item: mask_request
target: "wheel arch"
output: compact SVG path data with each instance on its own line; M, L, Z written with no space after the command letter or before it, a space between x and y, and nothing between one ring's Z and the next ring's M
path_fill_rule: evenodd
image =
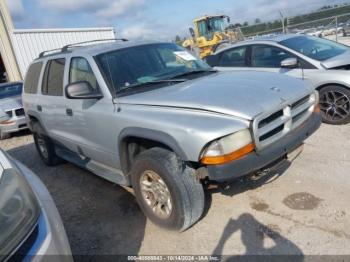
M349 90L350 90L350 87L342 83L332 82L328 82L330 83L323 83L323 84L318 86L317 88L316 86L316 90L319 91L323 88L329 86L338 86L343 87Z
M172 151L184 161L188 161L188 157L173 137L166 133L161 131L144 128L134 127L128 127L123 130L120 134L118 138L119 155L120 159L120 164L122 169L125 174L129 173L134 160L139 154L145 150L155 147L161 147Z

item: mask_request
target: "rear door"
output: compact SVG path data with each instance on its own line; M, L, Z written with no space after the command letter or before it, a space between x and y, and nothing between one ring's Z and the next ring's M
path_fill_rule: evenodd
M248 63L249 53L247 47L248 46L240 46L238 47L232 48L224 51L218 55L218 59L216 68L220 70L220 71L241 70L247 70L248 68Z
M65 126L68 124L64 122L65 118L65 109L63 92L64 78L64 72L65 68L66 60L65 58L56 58L47 61L43 75L42 80L41 91L38 96L37 105L37 109L42 120L42 123L47 132L49 133L50 137L62 143L66 143L66 137Z

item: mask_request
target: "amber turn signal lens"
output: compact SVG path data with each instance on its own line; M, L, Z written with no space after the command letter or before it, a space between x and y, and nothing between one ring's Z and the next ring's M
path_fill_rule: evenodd
M320 111L320 105L318 104L316 104L314 108L314 112L316 113L320 113L321 109Z
M223 164L240 158L249 153L253 151L254 149L255 148L253 143L251 143L229 154L223 155L222 156L204 157L201 159L201 163L207 165L214 165Z

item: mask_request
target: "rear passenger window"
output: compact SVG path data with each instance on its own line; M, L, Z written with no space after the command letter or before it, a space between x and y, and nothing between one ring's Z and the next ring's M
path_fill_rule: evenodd
M226 67L245 67L246 65L246 47L237 47L239 48L230 49L226 51L224 51L221 57L219 62L219 66Z
M38 84L41 70L42 68L42 62L37 62L39 63L35 63L31 64L27 72L24 85L24 92L32 94L37 93Z
M63 79L64 75L65 59L61 58L63 59L56 59L48 61L48 62L45 69L42 86L42 93L45 95L58 96L62 96L63 94Z

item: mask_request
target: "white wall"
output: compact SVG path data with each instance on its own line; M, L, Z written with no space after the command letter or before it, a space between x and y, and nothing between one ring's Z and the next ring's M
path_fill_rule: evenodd
M110 27L106 28L90 28L56 29L40 29L18 30L13 30L12 39L13 46L23 79L30 63L43 51L62 47L69 44L99 39L106 39L115 38L115 33L113 28Z

